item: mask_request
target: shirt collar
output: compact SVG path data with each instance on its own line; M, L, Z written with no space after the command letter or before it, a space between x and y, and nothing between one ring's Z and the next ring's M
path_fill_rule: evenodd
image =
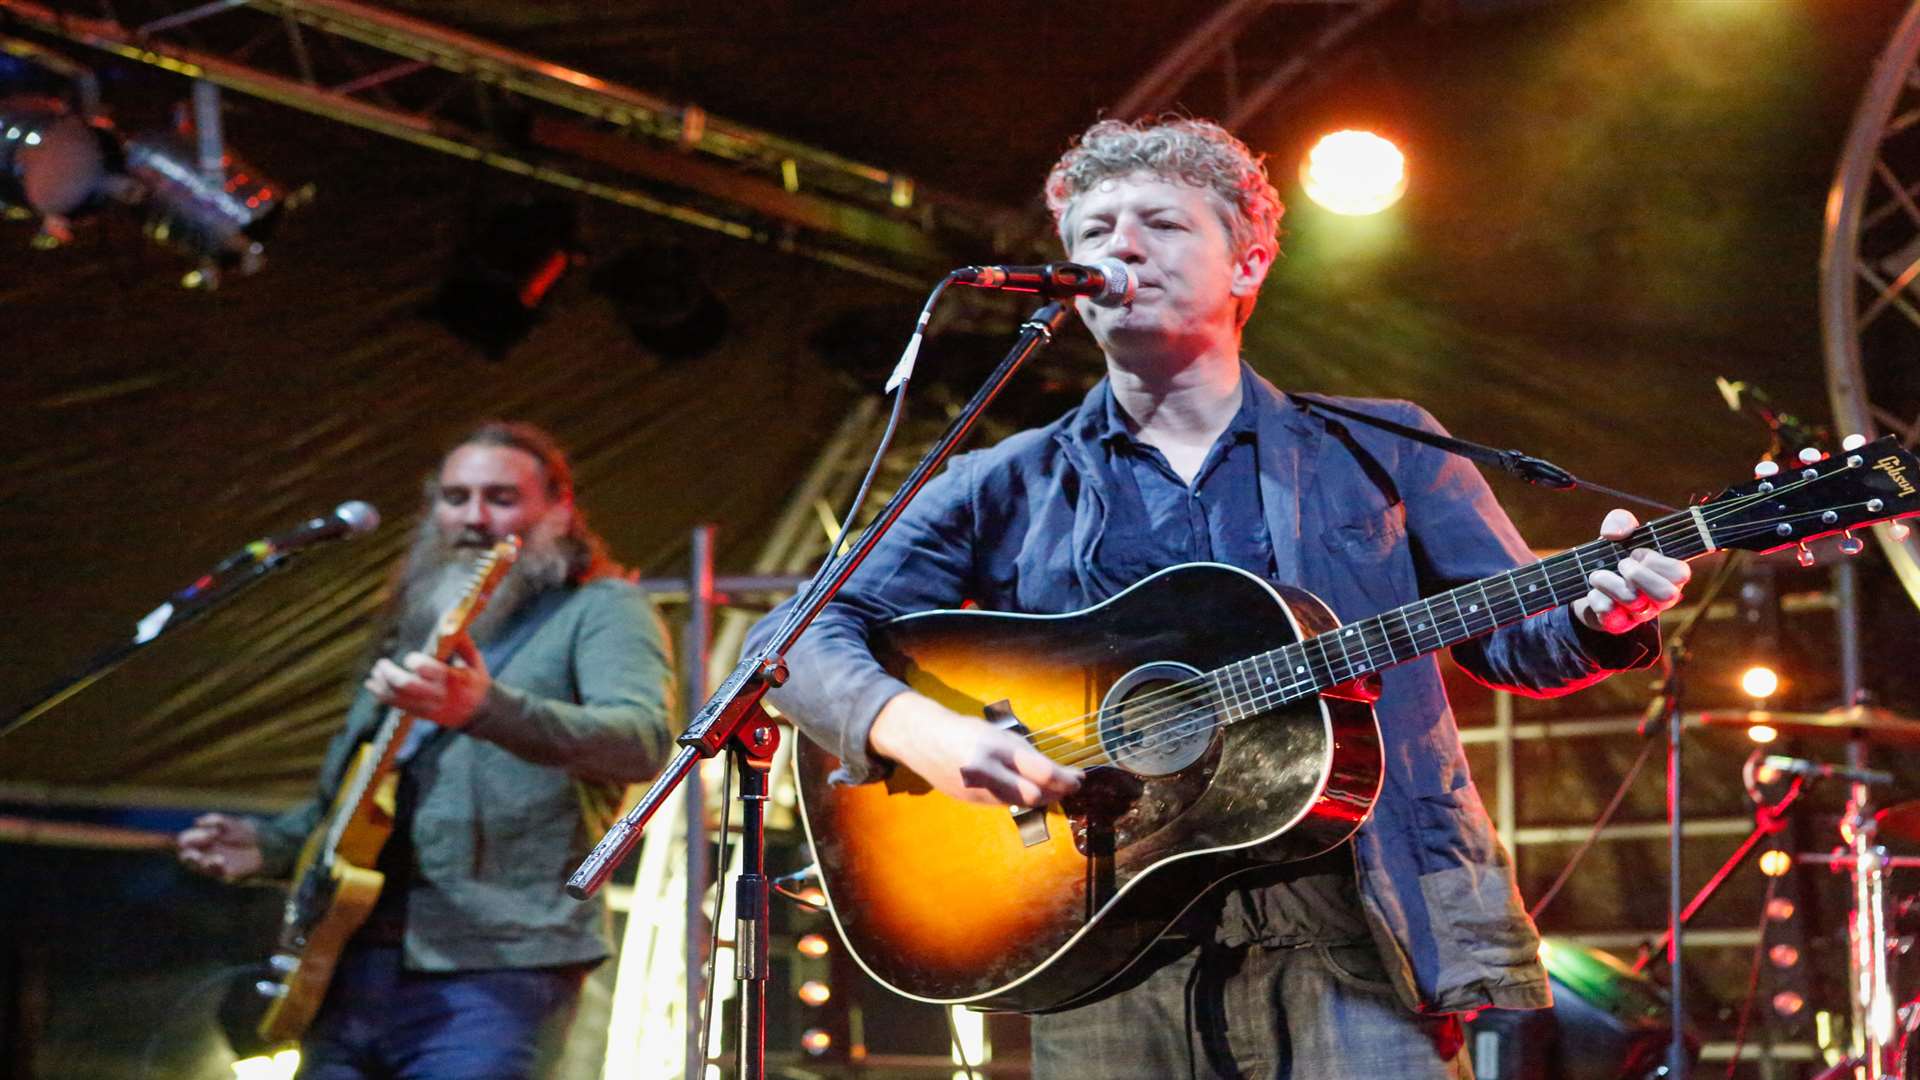
M1099 389L1102 398L1093 433L1101 445L1139 446L1139 440L1129 431L1128 422L1119 405L1109 380L1103 380ZM1251 381L1251 371L1243 363L1241 385L1242 399L1236 412L1222 434L1237 441L1250 441L1256 438L1258 419L1255 388Z

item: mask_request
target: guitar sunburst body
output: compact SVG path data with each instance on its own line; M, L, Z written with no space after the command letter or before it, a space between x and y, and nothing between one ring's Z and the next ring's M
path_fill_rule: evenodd
M875 645L876 658L916 690L962 713L1012 715L1051 756L1087 766L1126 758L1137 769L1095 768L1077 795L1036 819L948 798L902 767L887 782L848 787L826 782L839 761L807 740L796 751L805 823L826 878L834 916L855 957L880 983L923 1000L1032 1011L1064 1007L1117 977L1214 883L1242 871L1317 854L1347 839L1367 815L1381 778L1380 736L1366 695L1321 696L1218 727L1203 715L1175 716L1194 729L1171 746L1150 746L1140 733L1166 721L1168 684L1327 629L1335 619L1317 599L1220 565L1192 565L1165 570L1091 610L1052 618L953 610L903 618L888 625Z
M256 1031L268 1047L295 1041L305 1032L322 1004L341 951L375 908L385 876L374 868L393 831L398 799L397 755L406 742L414 719L399 710L389 710L373 737L357 749L321 825L308 838L297 861L277 947L267 963L272 977L256 986L267 1002ZM464 594L441 618L423 651L445 662L518 557L519 541L511 538L495 545L477 564Z

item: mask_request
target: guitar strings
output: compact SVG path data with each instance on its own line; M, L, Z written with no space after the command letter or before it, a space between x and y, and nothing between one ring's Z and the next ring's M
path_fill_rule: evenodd
M1211 726L1215 713L1215 700L1224 705L1242 704L1249 714L1304 697L1318 690L1311 677L1293 680L1270 691L1259 690L1259 699L1250 692L1242 702L1225 693L1225 684L1213 673L1182 681L1124 704L1131 713L1142 702L1158 699L1156 709L1149 710L1147 722L1127 733L1125 749L1137 752L1151 752ZM1048 756L1068 766L1095 768L1114 767L1112 762L1098 760L1111 757L1104 746L1097 741L1085 750L1062 757ZM1103 709L1044 728L1039 731L1071 746L1074 741L1058 734L1065 729L1084 726L1085 721L1097 717L1103 719L1109 710ZM1783 518L1756 521L1726 534L1729 539L1736 540L1768 531ZM1499 628L1515 610L1504 602L1489 603L1489 614L1496 620L1489 630ZM1348 669L1348 680L1400 662L1396 659L1363 672L1343 646L1342 654ZM1586 575L1576 568L1584 564L1584 560L1575 560L1576 574L1559 574L1559 584L1572 584ZM1330 674L1334 671L1330 653L1323 643L1321 649L1323 665ZM1304 649L1306 643L1334 635L1330 633L1307 638L1295 643ZM1679 521L1669 522L1672 530L1683 534L1689 530ZM1372 650L1369 645L1365 650L1365 664L1373 665ZM1390 630L1384 640L1391 657L1393 636ZM1157 732L1165 734L1156 741L1148 741L1147 735ZM1715 516L1722 517L1736 511L1738 507L1730 507ZM1648 527L1659 543L1657 523ZM1271 654L1262 654L1236 663L1244 664ZM1218 684L1220 692L1206 686L1207 681ZM1174 713L1172 720L1158 719ZM1466 623L1463 611L1460 615L1463 627ZM1523 602L1517 611L1525 613ZM1230 663L1219 671L1236 666ZM1613 542L1618 550L1622 542Z
M1380 615L1381 645L1388 651L1388 663L1376 664L1368 634L1361 632L1362 658L1357 663L1336 630L1304 638L1287 646L1230 664L1195 678L1179 681L1123 703L1131 721L1124 749L1149 753L1211 726L1218 705L1242 705L1250 714L1319 690L1311 674L1276 685L1270 676L1244 691L1230 692L1222 672L1264 659L1271 665L1273 654L1298 646L1304 659L1308 643L1317 643L1322 667L1331 675L1337 668L1326 638L1336 639L1349 680L1403 662L1395 655L1400 645L1411 645L1417 657L1422 651L1403 614L1402 632L1397 634ZM1088 720L1104 721L1115 709L1103 708L1031 731L1037 749L1069 767L1112 768L1111 757L1095 729L1091 745L1064 733L1075 728L1084 731ZM1554 592L1587 578L1586 554L1604 557L1608 552L1583 553L1584 545L1541 562L1564 561L1562 566L1548 568L1546 580ZM1800 479L1770 493L1740 497L1701 511L1702 518L1710 523L1740 512L1753 503L1774 498L1825 478ZM1657 548L1694 531L1693 517L1683 513L1644 526ZM1494 601L1480 584L1492 630L1507 624L1511 616L1531 617L1516 587L1513 598ZM1736 541L1768 532L1791 516L1754 521L1725 534L1725 540ZM1459 592L1468 585L1428 599L1430 615L1433 601L1452 597L1463 629L1468 625L1467 610L1459 607ZM1607 542L1616 554L1624 555L1633 538ZM1065 744L1051 752L1039 740ZM1508 572L1515 575L1543 564L1537 563Z
M1268 688L1264 683L1249 694L1231 692L1217 673L1209 673L1130 700L1123 707L1132 714L1146 701L1155 703L1125 735L1121 749L1144 753L1159 749L1213 725L1217 705L1240 705L1250 714L1310 695L1319 689L1311 675ZM1106 746L1097 741L1080 750L1074 747L1080 740L1059 734L1069 728L1083 727L1086 720L1105 717L1112 710L1104 709L1043 728L1038 731L1066 744L1064 756L1048 755L1066 766L1094 768L1115 767ZM1341 682L1402 662L1396 658L1385 664L1376 664L1363 633L1363 660L1358 663L1343 645L1339 654L1349 676ZM1318 643L1322 667L1331 674L1337 670L1333 653L1323 639L1340 636L1331 632L1293 642L1304 650L1309 642ZM1505 624L1508 616L1525 612L1525 606L1505 601L1489 603L1487 615L1495 620L1486 633ZM1381 641L1392 655L1395 640L1412 644L1410 635L1398 637L1389 629ZM1573 584L1586 575L1578 572L1558 575L1558 584ZM1753 525L1754 533L1766 531L1770 523ZM1262 654L1236 664L1259 660L1270 654ZM1462 626L1466 625L1465 612L1459 613Z

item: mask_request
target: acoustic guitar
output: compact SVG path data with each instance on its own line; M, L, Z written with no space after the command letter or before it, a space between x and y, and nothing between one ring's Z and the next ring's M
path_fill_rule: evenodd
M268 999L257 1033L270 1046L298 1039L309 1026L324 997L341 950L372 911L385 879L374 867L393 830L397 801L396 755L407 742L415 718L398 709L388 709L374 735L359 748L321 825L310 836L297 863L275 951L268 960L269 977L256 984L256 990ZM443 614L422 650L445 663L453 657L457 645L518 557L519 539L511 537L496 544L478 560L461 597Z
M1920 510L1920 464L1891 437L1752 481L1644 525L1625 541L1597 541L1345 626L1314 596L1219 564L1191 564L1159 571L1097 606L1059 616L944 610L901 617L877 628L871 642L876 659L913 688L947 706L1009 727L1057 762L1085 770L1086 782L1070 799L1035 811L976 805L945 797L902 766L884 781L849 787L828 783L839 760L803 739L794 757L803 816L835 922L852 955L873 978L902 995L933 1003L1036 1013L1071 1006L1118 979L1193 904L1220 882L1264 867L1325 852L1350 837L1368 816L1382 777L1381 737L1371 704L1376 673L1567 604L1588 592L1587 576L1643 546L1683 560L1730 548L1765 552ZM1849 533L1840 543L1851 554L1862 543Z

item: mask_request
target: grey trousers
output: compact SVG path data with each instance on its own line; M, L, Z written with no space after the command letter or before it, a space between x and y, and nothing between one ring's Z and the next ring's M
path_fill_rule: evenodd
M1196 946L1127 989L1086 1006L1034 1018L1032 1059L1034 1080L1369 1080L1472 1080L1473 1072L1455 1019L1418 1016L1406 1009L1383 980L1371 946L1279 948Z

